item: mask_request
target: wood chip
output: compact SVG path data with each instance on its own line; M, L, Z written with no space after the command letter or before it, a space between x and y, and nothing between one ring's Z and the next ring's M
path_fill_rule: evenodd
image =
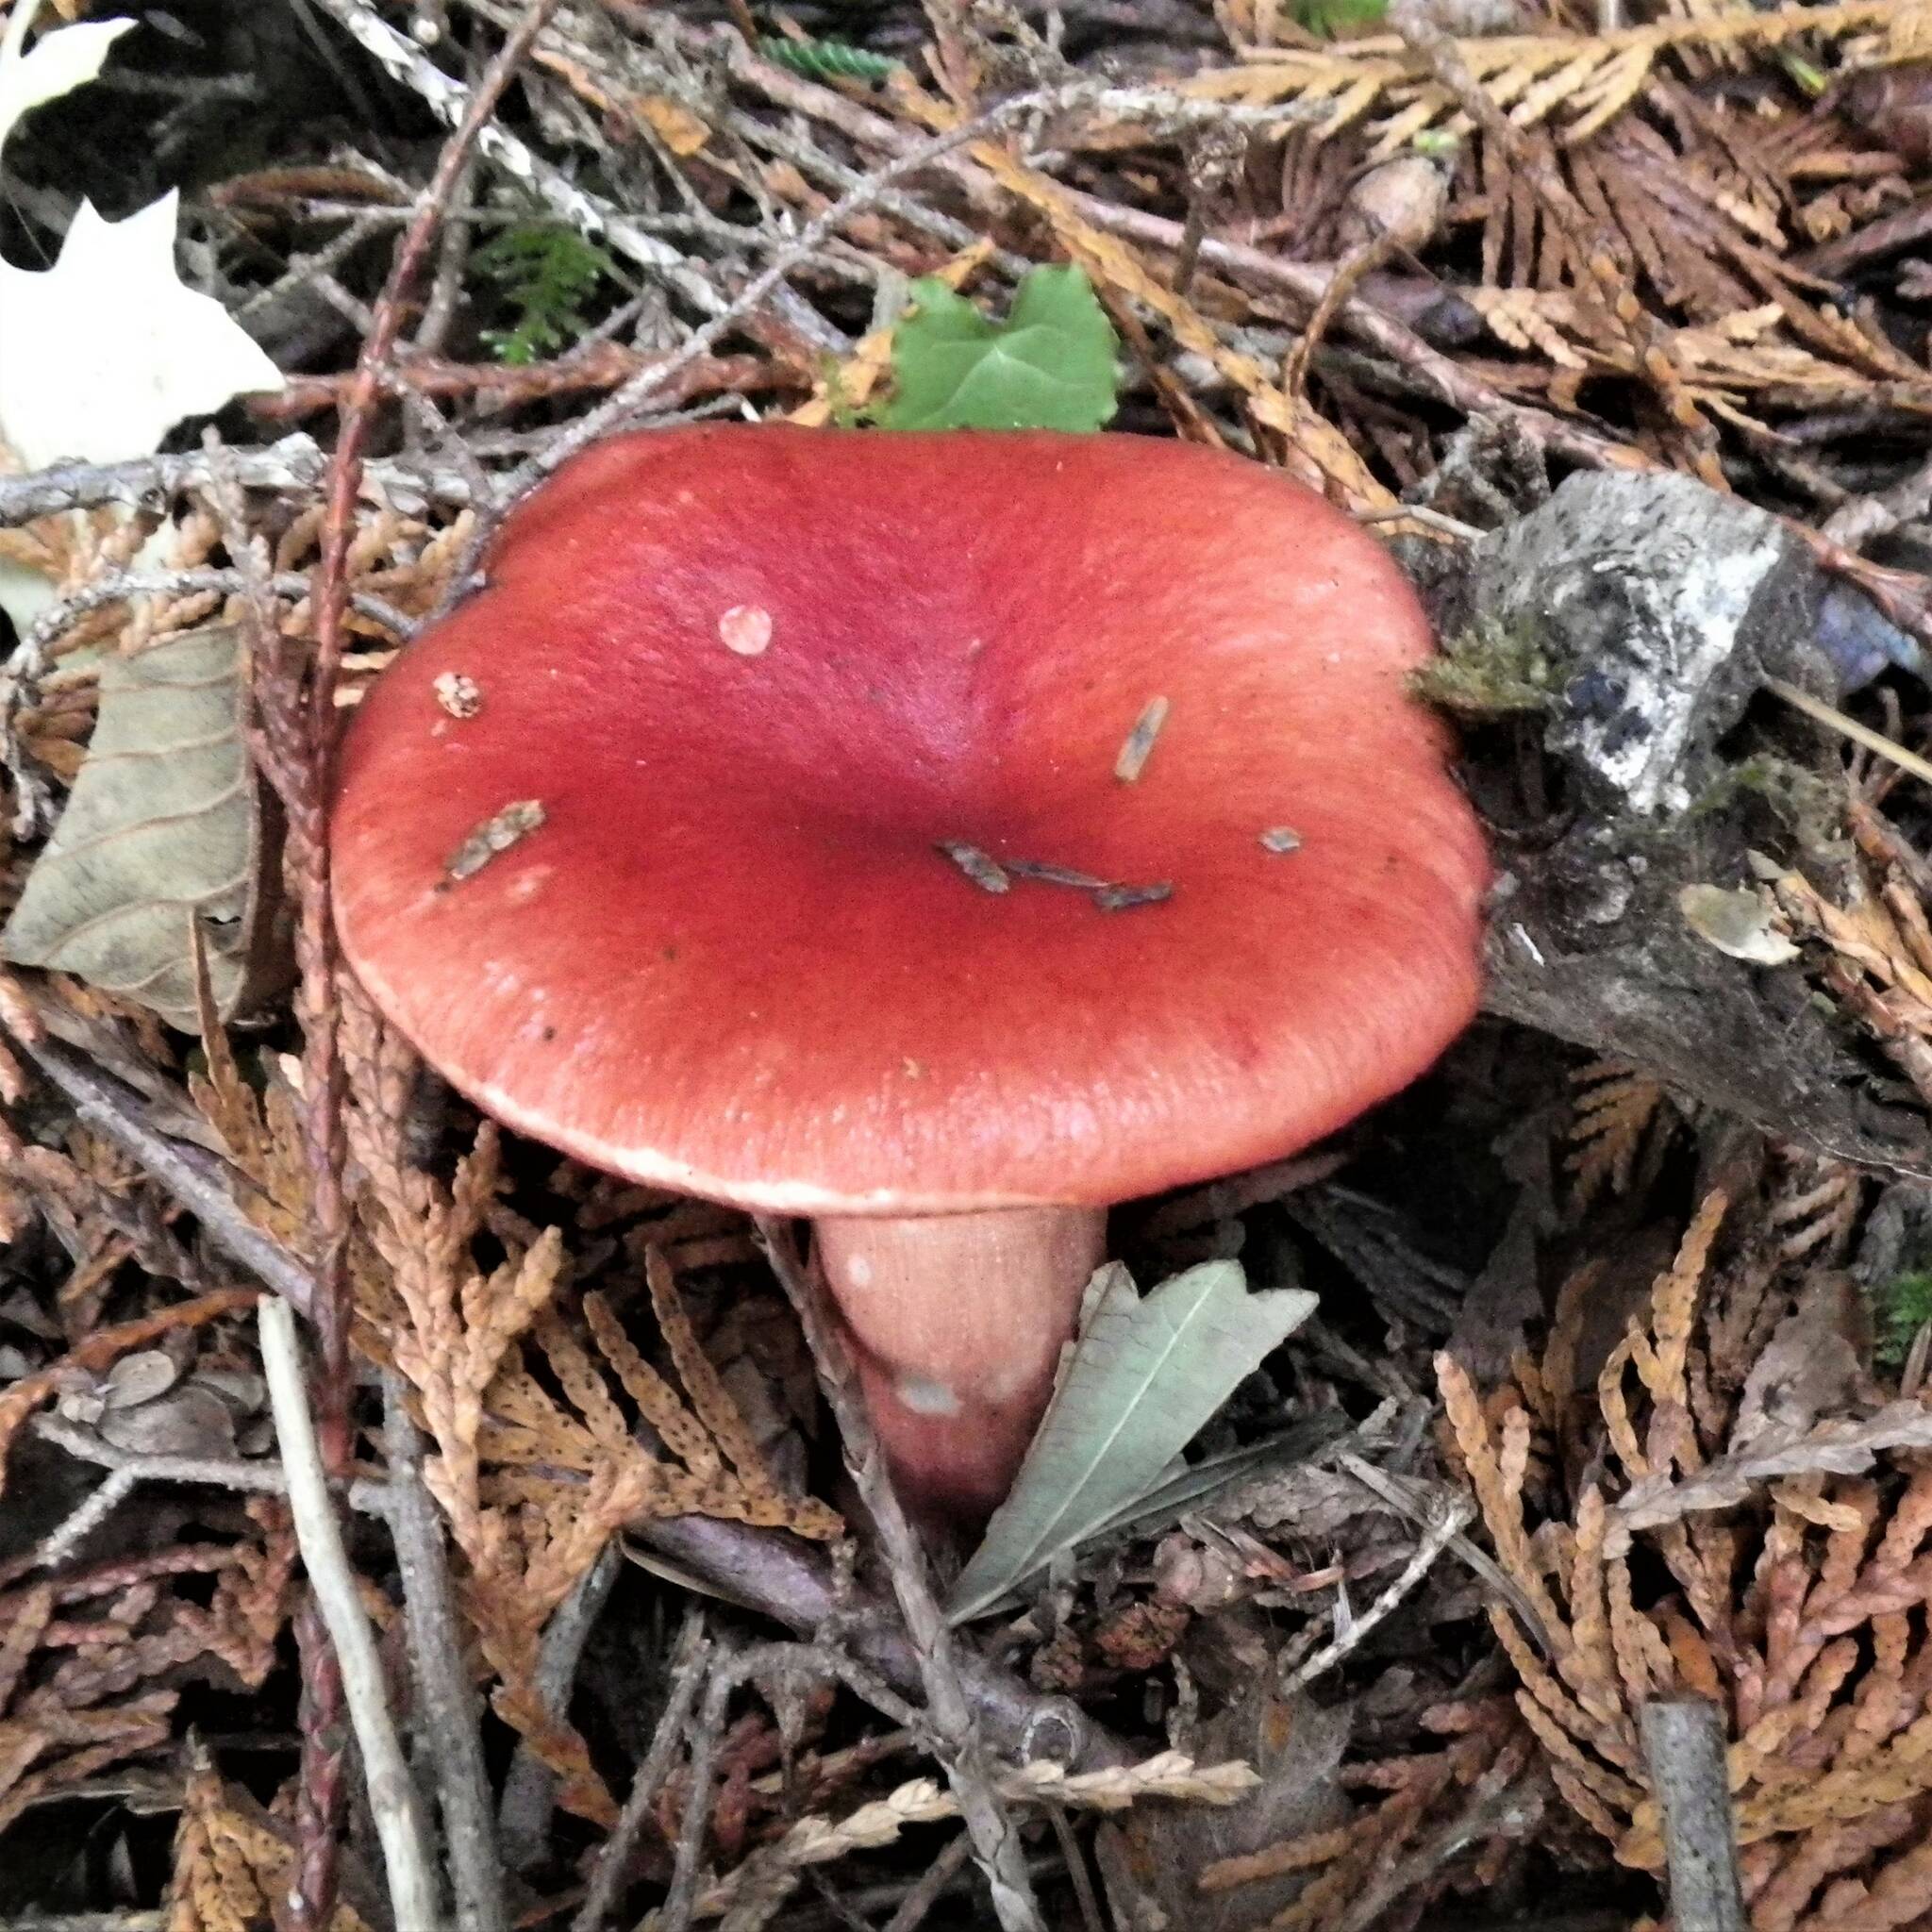
M482 696L480 688L474 679L460 673L446 670L434 679L432 688L441 708L453 718L466 720L475 717L481 709Z
M1129 784L1139 781L1169 713L1169 699L1159 695L1147 704L1123 745L1114 765L1114 774L1120 782Z
M465 880L545 823L546 811L539 800L515 801L472 831L447 860L445 869L451 880Z
M990 893L1004 894L1010 889L1010 879L1006 870L989 855L966 841L943 841L938 842L937 849L947 858L974 884Z

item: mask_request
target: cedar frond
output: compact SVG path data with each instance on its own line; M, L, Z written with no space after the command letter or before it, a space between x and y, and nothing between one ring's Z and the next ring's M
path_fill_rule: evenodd
M1565 1137L1570 1149L1564 1159L1565 1170L1574 1177L1571 1211L1580 1215L1606 1187L1619 1196L1628 1190L1645 1136L1669 1104L1664 1086L1629 1062L1600 1058L1576 1071L1570 1076L1578 1090L1574 1116Z
M1904 58L1925 29L1892 0L1859 0L1823 6L1795 1L1769 10L1731 6L1715 12L1674 15L1612 33L1498 36L1456 41L1457 57L1493 104L1519 129L1559 121L1561 140L1573 146L1589 139L1634 100L1666 57L1765 55L1802 36L1828 40L1874 34L1894 58ZM1312 47L1251 50L1246 64L1196 75L1183 87L1198 97L1258 106L1296 100L1320 112L1314 125L1327 138L1382 109L1371 127L1373 159L1394 155L1432 127L1465 138L1474 130L1453 98L1399 36L1389 34Z
M1636 1712L1647 1698L1687 1690L1717 1702L1731 1723L1730 1763L1753 1932L1823 1932L1851 1923L1889 1932L1920 1920L1932 1903L1932 1867L1907 1824L1932 1803L1932 1564L1920 1553L1932 1530L1932 1469L1920 1466L1927 1424L1917 1405L1898 1403L1867 1417L1837 1417L1724 1440L1728 1421L1700 1448L1687 1407L1716 1319L1703 1292L1718 1227L1738 1209L1714 1190L1692 1217L1645 1310L1612 1350L1599 1381L1603 1474L1582 1489L1569 1516L1530 1530L1519 1488L1521 1409L1505 1408L1498 1432L1470 1379L1452 1362L1439 1368L1449 1424L1499 1560L1536 1607L1547 1656L1500 1602L1490 1614L1519 1683L1517 1705L1562 1801L1630 1867L1661 1870L1660 1816L1637 1747ZM1847 1187L1838 1174L1789 1167L1766 1185L1739 1272L1830 1264ZM1540 1377L1553 1391L1574 1376L1558 1348ZM1636 1574L1672 1579L1641 1594L1632 1585L1638 1542L1648 1550Z

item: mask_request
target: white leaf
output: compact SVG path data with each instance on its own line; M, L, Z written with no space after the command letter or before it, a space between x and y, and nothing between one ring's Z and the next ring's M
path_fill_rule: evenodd
M276 366L214 300L181 284L174 263L177 196L173 193L113 225L84 201L51 271L30 273L0 260L0 435L28 470L64 459L109 463L150 453L181 418L218 410L236 395L281 388Z
M1776 908L1764 892L1747 889L1730 890L1708 883L1685 886L1677 895L1680 912L1694 932L1720 952L1749 963L1767 966L1782 965L1800 958L1798 949L1777 924Z
M1265 1357L1315 1308L1317 1296L1295 1289L1249 1293L1240 1263L1219 1259L1190 1269L1139 1299L1110 1275L1008 1495L952 1592L947 1610L955 1623L976 1616L1159 1486L1173 1460Z
M0 146L4 144L18 120L32 108L92 80L97 75L113 42L139 23L132 19L115 19L97 23L85 23L43 35L31 51L20 57L0 56Z

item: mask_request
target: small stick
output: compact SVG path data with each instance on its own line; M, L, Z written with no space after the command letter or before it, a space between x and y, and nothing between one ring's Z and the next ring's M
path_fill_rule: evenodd
M1745 1932L1734 1818L1732 1814L1723 1724L1717 1706L1699 1697L1650 1700L1640 1708L1640 1730L1649 1781L1661 1807L1673 1914L1677 1932Z
M1440 1510L1439 1520L1425 1531L1400 1574L1379 1593L1374 1602L1343 1631L1338 1623L1331 1641L1304 1661L1280 1685L1284 1696L1321 1674L1354 1650L1418 1585L1474 1514L1474 1505L1469 1497L1460 1494L1433 1506Z
M1019 859L1008 859L1004 862L1006 870L1015 877L1080 890L1091 892L1107 889L1110 882L1092 874L1056 863Z
M673 1657L669 1694L645 1756L637 1770L617 1824L600 1852L582 1904L571 1926L571 1932L599 1932L615 1905L651 1806L669 1773L708 1668L710 1648L704 1637L704 1614L695 1608L687 1612ZM689 1803L699 1803L695 1790Z
M1104 1932L1105 1925L1084 1853L1074 1833L1065 1807L1050 1804L1044 1807L1074 1887L1083 1932Z
M1798 710L1882 757L1922 780L1932 784L1932 762L1826 703L1782 679L1766 678L1765 688Z
M142 1098L75 1052L51 1040L31 1040L15 1031L13 1039L73 1105L79 1121L125 1154L196 1216L208 1239L305 1315L312 1303L312 1275L282 1245L246 1218L222 1178L215 1158L162 1134L146 1124Z
M386 1413L385 1444L390 1473L388 1517L402 1578L405 1620L419 1709L426 1729L455 1899L458 1932L508 1932L509 1922L482 1746L480 1704L460 1656L458 1613L448 1561L444 1524L423 1477L423 1440L408 1411L402 1378L393 1371L384 1372Z
M534 1686L543 1707L555 1717L564 1714L586 1643L610 1595L624 1562L621 1549L614 1539L607 1542L596 1561L581 1575L562 1604L552 1613L541 1638ZM498 1840L510 1869L523 1872L540 1861L548 1848L548 1829L557 1789L557 1774L540 1759L525 1741L517 1748L505 1780L498 1814Z
M1045 1932L1016 1827L994 1785L991 1762L959 1674L954 1641L928 1581L925 1555L891 1486L858 1389L849 1351L825 1304L816 1274L800 1261L788 1228L778 1220L759 1216L758 1224L774 1272L799 1317L829 1406L840 1429L848 1468L878 1530L894 1592L916 1653L933 1726L945 1745L939 1754L991 1893L994 1916L1007 1932Z
M972 1853L970 1837L962 1832L949 1841L903 1897L882 1932L916 1932Z
M142 1482L211 1485L245 1492L286 1495L287 1480L280 1464L270 1458L204 1457L126 1451L56 1415L36 1417L33 1431L75 1457L108 1469L108 1477L35 1548L29 1568L52 1570L64 1562L81 1541ZM382 1507L388 1492L380 1483L357 1483L350 1488L351 1506L366 1512Z
M282 1300L265 1296L258 1312L263 1364L297 1541L311 1588L340 1663L348 1713L362 1757L372 1813L383 1852L397 1932L439 1932L441 1921L419 1801L387 1702L380 1656L358 1595L325 1477L305 1386L305 1371L292 1311Z

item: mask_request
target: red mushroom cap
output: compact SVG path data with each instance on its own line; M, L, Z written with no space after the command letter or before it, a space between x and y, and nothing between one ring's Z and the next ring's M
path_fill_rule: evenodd
M365 699L345 741L333 822L336 908L344 952L373 996L434 1065L495 1116L606 1170L774 1212L921 1214L1032 1203L1107 1204L1279 1157L1322 1137L1419 1074L1474 1012L1485 856L1472 812L1445 772L1443 738L1405 685L1430 642L1415 596L1377 543L1311 491L1250 461L1152 439L998 433L893 434L708 425L613 439L575 460L505 525L481 591L410 644ZM1160 698L1166 714L1137 778L1115 774L1124 743ZM1113 893L1027 874L1029 862L1124 890Z

